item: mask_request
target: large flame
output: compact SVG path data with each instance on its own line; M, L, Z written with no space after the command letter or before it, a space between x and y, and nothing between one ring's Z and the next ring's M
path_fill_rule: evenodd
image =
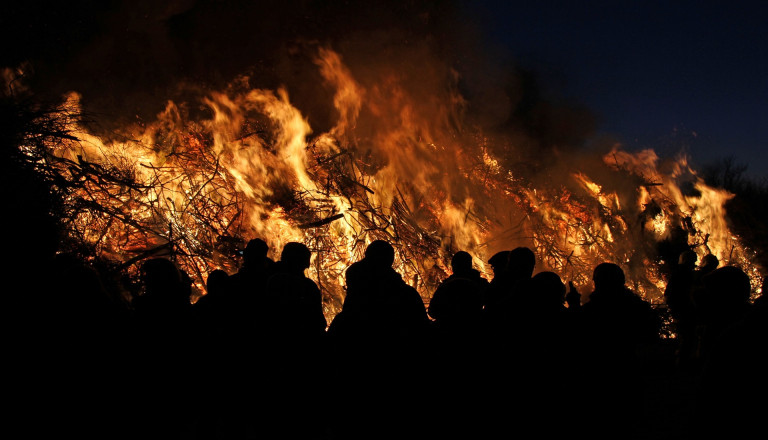
M681 229L687 242L701 256L713 252L724 264L740 264L758 284L759 274L751 252L729 231L724 207L731 194L707 186L683 160L662 167L652 150L629 154L619 147L579 170L586 160L558 163L557 178L537 180L519 176L499 152L513 149L463 123L461 115L464 103L455 87L446 87L428 98L414 96L395 72L382 74L380 81L363 86L335 52L324 48L316 54L316 68L333 94L335 122L327 131L315 133L311 123L293 103L287 89L267 90L252 87L248 77L237 78L228 89L207 94L199 103L169 103L156 120L130 126L108 140L73 122L70 128L75 140L53 146L61 173L79 186L68 198L69 234L102 256L128 264L161 252L169 254L192 276L201 294L207 274L216 267L236 271L238 262L235 248L253 236L267 240L276 259L285 242L302 241L314 252L310 275L323 289L328 318L336 314L344 298L344 270L361 256L366 244L381 237L396 245L398 269L428 300L438 282L446 276L452 254L461 249L473 254L479 267L490 277L486 261L496 251L525 245L535 249L540 261L537 270L552 270L586 290L595 264L610 260L623 266L633 287L651 301L660 302L664 284L655 246ZM73 92L65 105L77 111L80 97Z

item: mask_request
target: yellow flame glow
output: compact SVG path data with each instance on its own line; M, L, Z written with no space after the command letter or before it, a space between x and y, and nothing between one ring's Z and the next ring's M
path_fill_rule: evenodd
M635 287L649 299L658 299L664 284L643 243L664 240L679 219L690 218L690 243L701 257L711 251L724 263L738 263L756 277L759 272L750 253L729 230L724 205L733 195L706 186L681 158L668 172L659 171L659 158L652 150L630 153L617 148L599 159L604 167L640 182L632 189L573 169L566 178L540 184L516 176L492 138L463 136L455 121L455 107L463 104L454 91L427 104L410 96L396 75L384 75L383 81L364 88L335 51L321 48L315 61L322 78L335 91L333 104L338 114L334 125L326 132L315 133L304 114L291 102L287 89L269 90L248 87L249 78L239 78L230 90L209 93L202 101L212 116L194 121L173 101L147 125L124 128L129 135L123 140L104 140L73 123L72 131L80 141L57 146L55 154L84 169L90 165L120 171L113 182L84 182L82 191L72 196L72 203L86 201L101 209L79 209L71 232L116 259L126 260L132 251L145 250L168 243L185 256L184 269L201 276L224 263L225 257L211 250L218 236L261 237L268 241L275 259L287 241L305 242L315 253L309 274L324 289L327 315L334 316L343 300L343 270L360 257L365 246L375 238L388 238L397 248L397 269L428 299L436 284L447 274L451 255L460 249L471 252L482 270L493 251L524 245L534 247L539 258L538 270L552 270L584 287L595 264L608 260L621 263ZM637 227L635 219L651 204L659 210ZM695 192L683 192L678 183L683 176L692 176ZM77 109L80 96L71 93L67 105Z

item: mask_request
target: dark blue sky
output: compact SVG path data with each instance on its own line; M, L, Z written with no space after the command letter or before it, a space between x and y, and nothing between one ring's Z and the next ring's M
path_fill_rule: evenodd
M564 92L593 110L598 116L601 131L617 135L628 148L653 147L665 154L685 145L694 163L703 164L729 156L748 167L748 176L760 178L768 175L768 2L742 1L543 1L523 3L496 1L471 2L467 11L483 24L489 44L523 64L529 64L548 73L552 81L561 85Z

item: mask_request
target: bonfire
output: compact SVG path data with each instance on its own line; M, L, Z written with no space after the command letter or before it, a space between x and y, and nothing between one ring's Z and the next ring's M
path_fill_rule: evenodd
M732 195L706 185L683 157L662 160L651 150L627 152L618 143L601 153L555 149L549 164L521 164L512 158L520 147L512 139L488 135L464 117L462 95L450 83L429 100L411 95L395 74L376 84L359 82L338 53L325 47L315 53L315 65L332 96L335 120L330 129L318 132L293 102L287 89L262 89L251 77L238 77L224 90L202 92L196 102L170 102L155 120L141 120L106 136L94 134L82 116L78 93L70 93L56 112L47 116L64 135L40 143L30 137L21 147L64 192L63 220L70 245L91 258L106 259L130 274L144 259L162 255L172 259L192 278L196 298L205 294L206 275L218 268L234 274L240 263L240 252L250 238L264 238L276 260L286 242L299 241L309 246L314 256L308 275L321 287L328 319L339 311L344 299L344 270L361 257L367 244L379 238L391 242L397 251L396 268L428 301L440 281L450 274L450 260L455 251L468 251L487 278L493 276L487 261L496 252L520 246L532 247L538 256L537 271L550 269L588 293L593 266L606 260L623 266L630 286L654 304L662 304L666 270L683 248L693 249L700 257L712 253L723 263L741 266L759 287L760 277L753 252L729 229L724 205Z

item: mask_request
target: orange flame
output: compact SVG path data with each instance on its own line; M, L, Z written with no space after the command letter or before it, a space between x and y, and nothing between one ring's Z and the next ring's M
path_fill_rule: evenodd
M451 255L458 250L470 251L487 276L486 260L496 251L524 245L535 249L541 262L537 270L552 270L582 286L588 285L593 267L602 260L622 264L633 286L650 300L659 301L664 284L651 246L667 237L681 219L689 222L688 243L701 255L712 252L725 264L739 264L757 281L760 274L751 252L728 229L724 204L732 195L705 185L682 159L664 173L651 150L632 154L617 148L603 157L600 170L617 176L601 179L574 168L564 174L569 178L536 183L516 176L495 147L497 141L459 124L463 100L453 88L427 102L413 98L395 73L366 88L357 81L336 52L322 48L315 61L327 85L335 90L333 101L338 116L331 129L317 134L283 88L275 91L252 88L248 77L239 78L226 90L208 94L201 102L209 111L208 118L190 118L187 105L170 102L152 123L125 128L122 139L105 140L74 124L71 130L80 141L55 146L70 179L85 179L81 190L71 196L70 234L119 262L139 257L154 249L167 249L201 286L208 272L221 266L233 272L238 262L221 251L220 237L265 238L276 257L287 241L304 241L315 253L310 274L325 292L326 313L331 318L339 309L344 297L343 270L360 257L366 244L377 238L389 239L397 248L397 268L428 300L438 282L447 274ZM678 185L682 176L693 179L694 192L684 193ZM100 180L89 181L94 166L104 171ZM72 93L66 105L77 108L79 96Z

